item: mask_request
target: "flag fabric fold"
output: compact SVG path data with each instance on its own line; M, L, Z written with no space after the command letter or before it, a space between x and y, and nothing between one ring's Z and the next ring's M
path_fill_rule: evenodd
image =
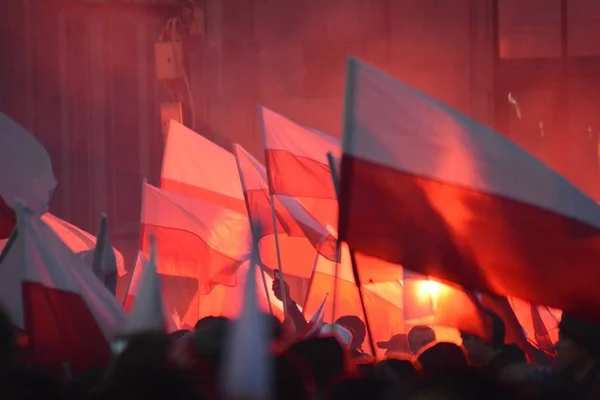
M157 256L157 266L163 285L163 292L168 304L177 310L184 322L191 326L197 321L199 306L199 295L207 294L217 285L233 286L237 284L236 271L250 256L249 242L250 232L246 215L214 204L206 203L144 184L141 222L142 226L142 250L149 255L148 240L152 234L161 251Z
M479 289L493 293L518 297L536 304L545 304L589 317L600 315L600 300L597 296L596 269L600 261L600 207L563 178L507 139L441 103L352 58L348 63L344 129L340 208L340 237L356 250L406 267L416 272L459 284L469 290Z
M124 327L126 317L123 309L113 296L106 290L80 258L70 250L47 224L25 209L19 209L17 213L19 234L0 267L0 301L11 316L15 325L25 331L29 339L26 358L32 364L53 369L68 365L72 373L82 372L91 368L103 367L108 363L110 355L109 343Z
M240 146L235 143L234 151L237 161L241 183L248 206L250 220L261 224L264 228L262 232L263 236L275 234L285 234L290 237L306 238L319 252L331 260L335 260L335 247L336 239L298 203L294 198L274 196L272 204L268 187L266 169L250 154ZM273 226L272 207L274 207L276 218L276 226Z
M291 197L301 202L308 212L325 226L330 225L337 228L337 198L332 182L326 153L331 152L335 157L339 157L341 153L341 148L339 140L314 129L304 127L265 107L260 107L259 110L268 176L269 189L274 194Z
M233 154L176 121L171 120L169 125L163 158L161 177L161 188L165 190L244 213L246 209L242 190L239 181L238 172Z

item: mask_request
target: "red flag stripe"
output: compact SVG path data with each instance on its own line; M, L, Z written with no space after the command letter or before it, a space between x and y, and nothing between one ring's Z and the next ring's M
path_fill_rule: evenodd
M329 166L308 157L300 157L287 151L266 149L265 153L266 157L266 165L268 166L269 188L273 193L302 198L308 198L337 200Z
M552 212L520 202L400 172L349 156L344 162L343 174L353 172L352 186L346 188L343 207L347 212L340 233L355 249L448 281L461 283L464 287L484 289L498 294L507 293L534 302L591 314L600 310L600 305L591 294L598 290L595 281L586 273L567 273L563 267L575 266L582 271L596 271L596 255L600 255L600 229ZM461 204L468 205L471 212L468 218L468 243L461 239L461 226L452 226L443 216L461 215ZM373 193L377 193L384 186L387 196L377 196L377 206L373 207ZM444 265L454 266L451 268L438 268Z
M160 250L157 254L157 272L166 275L198 278L200 286L199 287L202 294L210 292L215 285L236 286L235 270L246 260L233 258L217 251L198 235L191 232L179 229L147 224L141 226L143 241L146 245L142 249L147 258L149 254L148 240L152 235L156 239L157 246Z
M29 282L24 282L22 291L25 320L25 329L29 338L29 343L26 352L26 357L29 362L55 373L62 371L63 363L68 363L72 373L77 374L92 369L104 367L108 364L110 357L110 350L108 342L86 303L77 293L51 288L39 283Z

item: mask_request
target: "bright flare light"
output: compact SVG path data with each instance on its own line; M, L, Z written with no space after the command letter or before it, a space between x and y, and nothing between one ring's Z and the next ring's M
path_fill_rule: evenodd
M438 282L430 280L425 281L420 281L418 289L418 296L422 299L429 297L435 302L440 293L442 286L442 284Z

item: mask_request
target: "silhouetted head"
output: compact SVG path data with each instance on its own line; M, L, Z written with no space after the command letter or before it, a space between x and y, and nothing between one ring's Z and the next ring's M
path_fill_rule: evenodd
M343 316L337 319L335 323L340 325L349 330L352 334L353 338L351 346L351 349L359 349L361 348L366 337L366 327L363 321L359 317L352 315L346 315L348 316Z
M408 345L411 353L415 355L423 348L436 340L435 331L431 327L424 325L417 325L410 329L407 336Z
M468 365L466 357L461 347L453 343L447 342L440 342L433 344L431 344L423 349L421 351L417 357L419 363L425 376L459 370L466 368Z

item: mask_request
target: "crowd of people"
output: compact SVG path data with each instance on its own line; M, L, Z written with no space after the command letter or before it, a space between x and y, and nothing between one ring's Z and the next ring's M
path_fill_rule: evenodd
M287 296L288 318L282 322L269 314L263 314L271 328L271 355L273 363L272 400L351 399L591 399L600 398L600 326L564 312L560 324L560 338L548 365L529 364L524 352L514 344L506 343L505 325L501 318L491 311L487 312L492 332L491 337L484 338L462 333L462 346L437 340L433 328L426 326L415 326L406 334L395 334L389 341L376 343L385 353L385 359L378 359L366 353L367 331L361 319L356 316L341 316L327 332L320 330L320 334L307 334L307 322L286 290L276 281L271 288L277 298ZM160 399L224 399L219 381L226 341L233 321L221 316L206 317L198 321L193 331L180 330L170 334L162 332L146 332L123 338L113 344L113 360L106 368L87 372L67 379L47 373L43 365L26 365L27 340L16 330L5 313L0 313L0 399Z

